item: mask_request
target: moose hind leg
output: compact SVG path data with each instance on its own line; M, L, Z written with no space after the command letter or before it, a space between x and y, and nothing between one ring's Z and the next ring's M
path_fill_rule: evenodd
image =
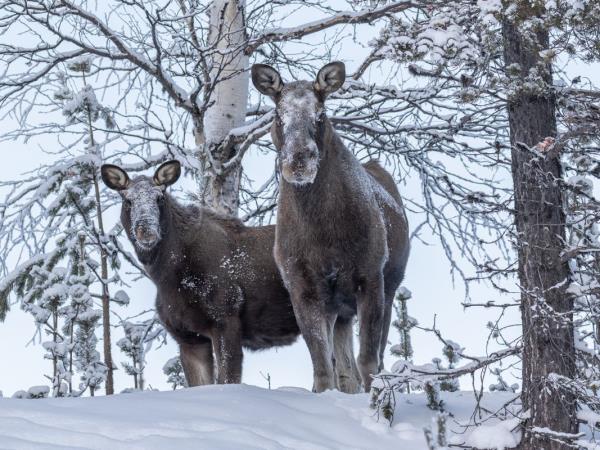
M180 358L188 387L210 384L214 384L215 379L214 374L214 362L212 344L209 339L204 339L194 343L180 343Z
M384 299L383 276L380 275L368 281L357 295L357 306L359 322L359 336L360 348L358 358L358 367L366 393L370 391L371 384L372 380L371 376L378 373L379 365L380 346L382 335L382 328L384 316Z
M334 330L334 348L335 370L337 377L337 382L339 390L346 393L360 393L361 381L356 364L353 347L353 319L343 319L338 317L335 323Z
M379 352L379 363L378 372L384 371L384 362L385 350L387 346L393 306L395 292L392 291L391 293L386 290L385 295L385 301L383 317L381 338Z

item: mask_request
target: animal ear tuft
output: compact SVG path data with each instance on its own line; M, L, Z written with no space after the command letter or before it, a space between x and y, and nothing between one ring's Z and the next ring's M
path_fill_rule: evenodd
M337 61L336 62L332 62L324 66L318 73L315 82L314 81L315 90L325 96L326 96L338 90L343 85L346 76L344 63Z
M269 65L259 64L254 64L251 69L251 73L252 81L257 90L263 94L271 97L272 98L276 96L283 88L284 84L278 71Z
M101 166L101 176L103 181L108 188L119 191L126 189L129 186L130 180L125 170L115 165L109 164L105 164Z
M165 187L169 186L173 184L177 181L181 174L181 166L178 160L172 160L164 163L157 169L154 175L153 179L154 183L158 186Z

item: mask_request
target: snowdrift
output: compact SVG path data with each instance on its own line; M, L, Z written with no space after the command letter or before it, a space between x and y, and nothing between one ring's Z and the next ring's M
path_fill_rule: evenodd
M192 449L196 450L285 449L303 450L332 449L383 449L427 450L422 428L431 425L435 413L426 407L426 400L423 394L400 395L398 400L394 423L390 426L382 417L379 421L369 406L368 394L350 395L332 391L317 395L300 388L284 388L269 390L247 385L209 386L166 392L142 392L105 397L28 400L0 398L0 449L144 449ZM516 442L509 422L486 424L472 432L464 432L457 422L467 422L473 411L474 400L472 392L457 392L443 396L447 410L454 415L447 423L454 432L450 442L501 448ZM513 394L496 393L485 396L482 404L490 410L495 410L511 398Z

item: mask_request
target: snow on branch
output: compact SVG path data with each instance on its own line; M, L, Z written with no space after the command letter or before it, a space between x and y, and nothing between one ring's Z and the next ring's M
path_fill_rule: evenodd
M246 54L252 54L259 46L270 43L293 40L339 25L346 24L352 24L371 23L380 18L412 8L421 7L422 4L404 0L391 3L379 8L368 8L358 11L351 11L341 12L327 18L307 23L299 26L287 28L281 28L265 31L264 33L250 39L246 46L245 50Z
M80 17L97 28L99 32L107 38L111 42L134 64L148 73L154 75L169 95L174 99L177 104L191 110L188 93L174 82L171 76L164 71L158 59L158 64L154 64L145 57L126 44L122 39L118 37L117 33L113 30L96 15L81 8L68 1L65 0L61 3L74 14Z
M50 254L37 255L31 258L17 267L10 273L1 279L0 280L0 323L4 320L10 307L9 299L8 297L14 286L19 280L23 280L24 275L30 272L32 268L43 263L46 260L54 257L55 252L48 253Z
M491 353L489 356L475 357L467 357L472 361L462 366L451 369L439 369L435 366L431 364L419 365L415 365L407 361L397 361L392 368L392 373L382 373L374 376L375 380L386 380L400 383L413 382L423 383L430 381L442 381L452 379L471 374L483 368L494 364L510 356L518 355L522 349L519 345L515 347L504 349L500 351ZM468 358L462 354L461 357Z
M269 132L274 116L274 111L270 111L255 121L242 127L239 127L231 130L228 136L221 145L230 148L235 145L238 145L236 154L222 166L224 171L232 168L241 163L241 161L245 153L255 141Z

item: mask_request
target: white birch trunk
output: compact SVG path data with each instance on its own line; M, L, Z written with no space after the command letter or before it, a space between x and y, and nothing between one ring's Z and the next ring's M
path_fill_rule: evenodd
M232 129L244 125L246 115L249 78L248 66L249 62L248 56L244 54L243 50L246 39L245 20L245 0L215 0L210 11L210 24L209 43L224 51L211 58L211 78L216 84L211 96L212 105L205 113L203 126L204 164L204 173L201 190L205 204L217 211L229 215L237 215L239 201L238 196L241 171L241 165L222 174L220 167L236 153L237 148L222 148L220 145ZM207 159L206 154L212 155Z

